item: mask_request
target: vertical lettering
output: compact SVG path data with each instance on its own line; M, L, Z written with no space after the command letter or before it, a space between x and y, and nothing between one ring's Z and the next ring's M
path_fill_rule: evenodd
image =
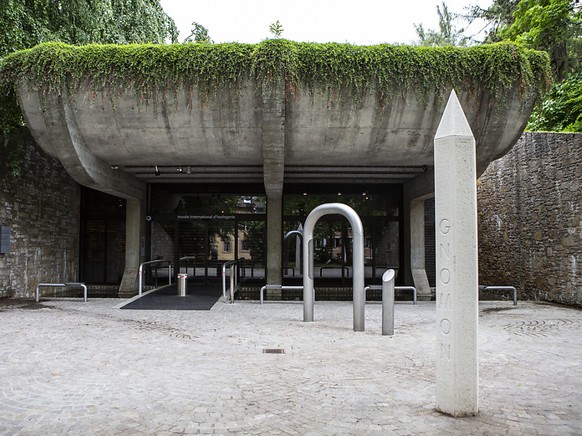
M451 329L451 324L449 320L445 318L443 318L440 323L440 328L442 333L446 335L447 335L450 333Z
M439 303L439 307L443 307L448 309L450 301L449 301L451 294L449 293L440 293Z
M440 357L441 359L445 358L448 361L450 361L450 357L451 345L449 344L440 343Z
M442 283L446 285L447 284L450 282L451 276L450 271L446 268L444 268L440 270L439 277Z
M439 229L442 234L448 234L450 230L451 227L450 222L448 219L444 218L440 221L439 225Z
M440 243L440 245L441 253L444 254L447 259L450 259L450 244L448 241L445 245L445 243Z

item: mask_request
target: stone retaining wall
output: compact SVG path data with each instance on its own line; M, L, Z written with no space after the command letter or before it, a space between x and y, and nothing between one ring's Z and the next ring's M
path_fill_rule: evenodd
M525 133L507 155L491 164L478 182L479 237L479 261L480 285L511 285L518 288L520 299L542 300L582 306L582 134Z
M478 183L480 285L512 285L518 287L520 299L537 299L582 306L582 156L582 134L526 133L509 154L491 164ZM22 132L24 142L22 176L17 179L11 179L5 153L0 154L0 225L11 229L11 253L0 255L0 296L32 297L37 283L78 280L80 187L67 174L59 162L43 153L26 132Z
M10 227L10 253L0 255L0 297L13 295L19 297L32 297L38 282L51 282L74 281L78 279L80 190L78 184L71 179L58 161L45 154L34 142L28 133L24 129L21 133L23 142L21 176L17 178L10 177L10 169L5 152L0 153L0 225ZM0 136L1 145L4 139Z

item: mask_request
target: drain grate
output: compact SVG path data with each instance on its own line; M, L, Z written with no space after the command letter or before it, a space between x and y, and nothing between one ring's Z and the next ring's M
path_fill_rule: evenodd
M276 348L272 349L263 349L263 353L270 354L285 354L285 353L284 349L279 348Z

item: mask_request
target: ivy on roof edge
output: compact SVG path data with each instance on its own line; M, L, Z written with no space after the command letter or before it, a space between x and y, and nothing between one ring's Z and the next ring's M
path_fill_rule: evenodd
M245 79L251 78L264 83L272 83L276 77L283 77L291 86L307 86L312 89L348 89L355 93L373 89L383 93L415 91L423 97L451 86L485 90L495 98L501 98L517 83L523 96L533 91L543 95L551 81L549 58L546 53L529 50L513 44L502 43L462 48L379 45L367 46L333 43L322 44L293 42L281 39L263 41L258 44L185 44L163 45L146 44L73 46L61 43L47 43L6 56L0 63L0 92L6 95L18 80L25 79L48 91L57 91L64 88L75 89L87 81L92 87L124 90L131 89L147 94L167 85L195 86L199 91L208 92L223 86L232 86Z
M15 85L20 79L34 84L43 92L73 91L87 84L95 90L106 89L111 93L133 90L146 101L159 90L174 92L179 87L198 92L208 98L220 87L234 87L248 78L267 86L283 79L289 88L306 87L312 91L336 91L336 95L349 96L357 100L367 91L376 91L382 104L388 96L398 94L402 96L414 91L421 102L433 95L442 96L451 88L466 89L473 93L485 91L497 102L504 102L516 85L525 101L535 92L538 102L552 83L549 56L544 52L535 51L510 43L501 43L467 47L433 47L389 45L361 46L338 43L305 43L273 38L257 44L230 43L226 44L171 44L87 45L77 46L60 43L46 43L10 54L0 60L0 127L5 139L5 145L14 162L18 161L18 144L11 148L8 143L15 129L24 124L15 98ZM13 166L13 174L18 175L19 167L16 162Z

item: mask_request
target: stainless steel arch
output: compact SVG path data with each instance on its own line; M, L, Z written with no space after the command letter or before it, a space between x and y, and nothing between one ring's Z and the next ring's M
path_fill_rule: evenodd
M365 331L365 302L364 279L364 235L362 222L357 213L349 206L339 203L328 203L316 207L307 217L303 232L303 292L304 322L312 322L314 318L314 296L313 263L313 234L315 225L322 216L332 214L340 214L347 218L352 228L353 252L353 331Z
M284 235L284 240L287 241L291 236L295 235L301 238L302 240L303 236L303 232L299 230L291 230Z
M288 231L284 236L284 258L283 262L284 274L287 274L287 270L289 269L289 238L294 235L298 238L299 246L303 243L303 230L300 224L300 229ZM297 255L296 260L296 267L299 268L301 257ZM295 276L295 268L292 266L293 276Z

